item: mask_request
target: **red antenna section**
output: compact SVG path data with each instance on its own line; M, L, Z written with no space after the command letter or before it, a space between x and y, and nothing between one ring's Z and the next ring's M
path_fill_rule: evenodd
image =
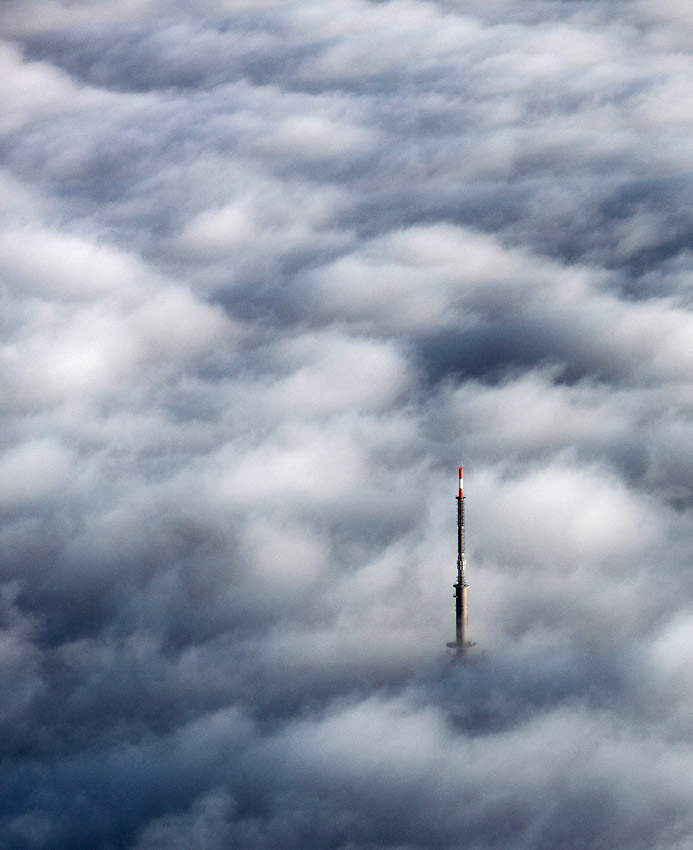
M464 498L463 487L463 467L459 467L459 496L460 498Z

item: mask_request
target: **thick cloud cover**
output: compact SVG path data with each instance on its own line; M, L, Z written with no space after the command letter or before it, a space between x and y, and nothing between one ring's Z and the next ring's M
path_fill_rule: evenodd
M5 0L0 11L1 160L0 524L0 849L5 850L223 850L328 850L685 850L693 840L693 326L692 11L683 0L454 0L201 0ZM454 625L456 466L466 465L470 626L478 647L464 665L445 656Z

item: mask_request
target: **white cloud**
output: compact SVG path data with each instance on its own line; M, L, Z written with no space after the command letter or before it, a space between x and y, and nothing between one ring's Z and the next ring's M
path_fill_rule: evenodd
M0 501L4 506L13 508L31 504L60 489L68 483L72 472L73 454L65 447L51 438L45 437L41 439L29 440L4 452L0 459Z
M146 266L127 254L87 238L46 228L33 229L7 229L0 236L0 263L5 281L10 280L25 295L39 295L50 299L91 298L117 289L125 296L148 276Z
M2 127L0 412L4 418L0 451L0 665L8 682L0 701L0 829L8 848L185 846L403 848L501 847L678 850L691 830L688 673L692 479L689 142L687 14L682 4L339 0L324 2L204 0L193 12L174 2L9 2L0 17L13 42L2 47L7 113ZM478 645L466 664L452 666L444 654L454 623L456 467L466 467L470 630Z

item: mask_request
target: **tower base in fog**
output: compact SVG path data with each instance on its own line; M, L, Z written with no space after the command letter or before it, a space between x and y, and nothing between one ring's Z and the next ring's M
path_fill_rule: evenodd
M455 654L458 656L464 655L468 650L476 645L476 642L468 641L463 644L459 644L456 642L448 642L445 647L456 650Z

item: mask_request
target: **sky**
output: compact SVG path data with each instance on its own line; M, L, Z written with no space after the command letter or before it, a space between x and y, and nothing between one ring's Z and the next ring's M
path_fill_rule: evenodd
M5 0L0 8L0 703L0 850L688 850L693 840L693 171L693 12L687 0L202 0ZM477 646L458 664L444 647L454 636L457 468L464 464L470 636Z

